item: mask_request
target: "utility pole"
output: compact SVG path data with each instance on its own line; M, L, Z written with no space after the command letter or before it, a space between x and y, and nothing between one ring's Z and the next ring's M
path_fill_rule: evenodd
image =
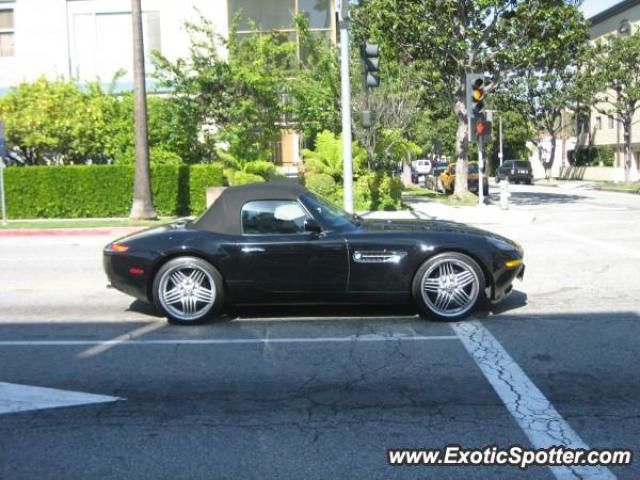
M7 223L6 218L5 189L4 188L4 158L7 154L5 134L4 131L4 122L0 120L0 204L2 216L2 226L6 226Z
M348 0L336 0L336 10L340 31L340 57L341 79L341 103L342 125L343 157L343 176L344 208L348 213L353 213L353 176L352 153L351 114L351 100L349 63L350 59L349 46L349 28Z
M500 115L499 118L499 148L500 166L502 166L504 160L503 155L503 136L502 115Z
M134 99L134 114L135 156L134 191L132 208L130 214L130 219L156 219L157 215L153 206L150 179L147 119L147 109L145 79L144 52L142 23L141 0L131 0L132 18L133 46Z

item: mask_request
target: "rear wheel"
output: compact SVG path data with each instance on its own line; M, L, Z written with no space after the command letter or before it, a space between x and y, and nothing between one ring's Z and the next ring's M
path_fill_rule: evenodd
M187 325L203 323L209 319L220 310L224 300L223 284L221 275L211 264L197 257L179 257L169 261L160 268L154 279L153 287L154 301L157 307L167 318L172 323Z
M413 296L421 314L428 318L451 321L463 318L475 307L484 291L485 284L483 272L477 263L467 255L455 252L450 252L438 255L426 261L420 268L414 277L413 286Z

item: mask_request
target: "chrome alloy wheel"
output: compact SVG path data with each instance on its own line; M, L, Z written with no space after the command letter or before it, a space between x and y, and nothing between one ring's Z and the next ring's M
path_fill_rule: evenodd
M421 283L422 287L421 291L423 299L433 312L443 317L454 317L464 314L474 306L479 294L479 279L474 269L463 261L451 258L446 258L430 266L423 276Z
M216 296L216 290L212 276L202 268L194 264L181 264L169 269L161 277L158 289L158 297L161 304L170 314L183 321L194 321L203 317L213 306Z

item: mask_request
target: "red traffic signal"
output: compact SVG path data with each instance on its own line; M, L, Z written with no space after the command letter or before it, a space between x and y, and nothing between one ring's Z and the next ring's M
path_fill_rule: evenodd
M487 133L488 129L488 127L487 122L483 119L478 119L475 124L475 132L478 137L483 136Z

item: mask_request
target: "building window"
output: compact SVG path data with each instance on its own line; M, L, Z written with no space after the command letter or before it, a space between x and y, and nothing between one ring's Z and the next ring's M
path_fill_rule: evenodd
M602 118L601 116L597 116L596 119L596 130L602 130Z
M332 26L332 0L228 0L229 6L230 24L239 13L241 17L237 32L239 36L251 34L254 28L261 33L274 31L289 32L292 41L297 41L293 19L296 14L305 16L309 23L309 28L313 36L324 36L331 39Z
M95 12L73 14L71 24L71 38L70 43L72 56L71 63L73 76L82 80L94 79L98 77L105 82L109 82L117 71L124 70L126 79L132 78L132 67L133 63L131 17L130 12L125 11ZM145 53L145 64L148 71L152 70L151 51L161 51L161 30L160 11L145 11L143 15L143 38Z
M608 127L609 129L613 129L614 127L614 119L612 115L609 115L608 118Z
M13 9L0 9L0 57L13 57L15 53L14 36L15 38L14 23L14 13Z

